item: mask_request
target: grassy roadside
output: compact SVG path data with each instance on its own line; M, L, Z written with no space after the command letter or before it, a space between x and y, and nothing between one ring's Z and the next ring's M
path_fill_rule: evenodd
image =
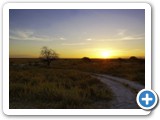
M76 108L74 109L79 108L79 109L84 108L98 108L100 107L96 105L97 101L99 102L110 101L113 97L111 90L105 86L98 80L94 78L93 78L89 75L79 71L73 70L52 69L48 68L30 67L23 69L25 68L20 68L10 67L10 78L9 93L10 109L19 109L28 108L47 109L57 109L70 108L68 109ZM109 108L109 105L105 102L105 106L102 107L106 108Z

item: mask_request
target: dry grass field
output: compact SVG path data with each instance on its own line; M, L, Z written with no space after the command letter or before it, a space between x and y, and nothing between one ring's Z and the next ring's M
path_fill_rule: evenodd
M80 59L60 59L56 60L51 63L50 67L47 66L38 59L26 59L10 58L9 79L9 105L10 109L68 109L72 109L77 108L81 109L106 108L110 108L109 103L111 101L114 99L114 95L110 89L110 88L105 85L95 78L90 75L93 73L98 73L110 75L125 78L129 80L137 82L144 85L145 81L145 60L143 59L132 60L128 59L92 59L88 60Z

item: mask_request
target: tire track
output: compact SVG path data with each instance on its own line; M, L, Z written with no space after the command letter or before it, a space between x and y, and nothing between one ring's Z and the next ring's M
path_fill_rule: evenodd
M113 99L115 100L113 100L109 103L111 107L111 109L137 109L139 108L136 102L136 95L137 95L135 91L135 90L137 91L141 91L139 90L144 89L144 86L141 85L135 82L120 78L107 75L101 74L93 74L93 77L95 77L105 84L109 87L110 87L110 88L114 94L115 99L114 97Z

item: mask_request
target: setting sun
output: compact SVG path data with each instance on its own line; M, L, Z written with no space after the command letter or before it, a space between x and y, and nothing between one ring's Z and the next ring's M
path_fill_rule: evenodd
M103 51L101 54L102 58L108 58L110 55L111 54L107 51Z

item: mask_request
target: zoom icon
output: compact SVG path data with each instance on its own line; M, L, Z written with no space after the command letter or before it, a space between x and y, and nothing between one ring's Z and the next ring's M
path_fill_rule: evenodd
M144 89L140 91L137 95L137 99L135 100L137 100L137 104L143 109L145 110L149 110L155 107L157 103L158 99L157 94L152 90L148 90Z

